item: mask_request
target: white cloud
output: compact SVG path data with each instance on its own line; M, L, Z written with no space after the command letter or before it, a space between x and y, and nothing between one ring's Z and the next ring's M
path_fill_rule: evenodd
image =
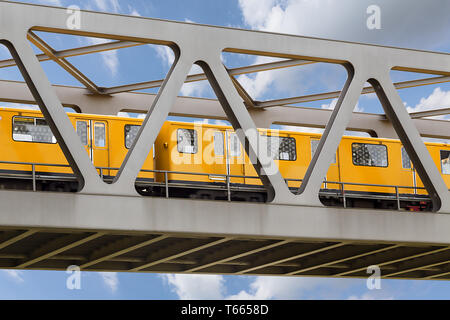
M379 0L377 4L381 7L382 21L382 29L374 32L366 27L366 8L374 2L370 0L355 1L349 0L334 1L328 0L239 0L239 5L243 18L244 23L251 28L257 30L333 39L400 46L415 47L432 50L442 45L442 41L449 41L446 35L450 22L446 14L450 9L450 2L442 0L437 0L430 3L401 0L395 1ZM303 66L297 70L293 68L260 72L255 75L242 75L237 78L241 84L255 100L263 96L268 90L293 93L298 96L304 94L303 90L311 87L311 81L318 76L317 70L321 70L321 64L309 66ZM336 70L331 70L325 74L319 75L321 84L327 84L331 87L325 90L337 90L331 88L336 82L334 78L339 74ZM258 57L254 61L258 63L262 63L263 58ZM399 16L403 17L401 23L397 22ZM407 14L403 8L408 8ZM425 17L434 17L431 20Z
M99 272L99 274L101 277L106 286L110 289L112 293L115 293L117 291L119 283L117 272Z
M369 16L366 12L367 7L372 4L373 0L343 0L339 1L321 0L239 0L239 4L245 23L253 29L275 32L343 40L405 46L415 46L431 48L448 39L445 35L450 25L447 13L450 9L450 2L443 0L437 0L430 2L399 0L395 1L385 0L378 0L377 4L381 10L381 29L375 32L367 28L366 21Z
M265 276L248 277L252 279L247 290L243 290L236 294L228 294L224 276L218 275L210 275L168 274L161 277L169 284L180 299L242 299L246 300L259 299L305 299L313 297L332 298L336 298L340 291L352 285L356 284L361 280L349 279L331 279L307 277L287 277Z
M208 83L205 79L204 81L200 81L185 83L183 85L180 92L182 96L198 96L196 97L202 96L205 91L208 87ZM166 66L170 68L174 62L175 57L174 53L172 49L166 46L149 46L156 50L158 56ZM190 69L189 74L200 74L204 72L198 65L194 64Z
M93 0L95 1L83 3L85 9L92 10L107 12L118 13L122 11L118 0ZM100 53L102 60L104 64L113 77L117 75L120 64L117 50L108 50ZM106 43L112 41L107 39L87 37L87 42L92 45ZM140 15L137 11L130 6L128 6L131 15Z
M407 110L409 113L416 112L431 110L441 108L450 108L450 91L443 91L439 86L427 97L421 98L419 103L415 107L407 106ZM432 118L444 119L448 119L448 116L440 116Z
M433 90L433 91L428 97L424 97L420 99L419 103L414 107L408 106L406 102L403 102L409 113L431 110L441 108L450 108L450 91L445 91L438 87ZM424 137L423 139L425 142L446 143L450 143L450 140L445 139L429 138ZM449 120L450 116L448 115L440 115L442 116L426 117L430 119Z
M286 277L264 276L258 276L250 285L250 289L241 291L238 294L227 297L229 299L259 300L276 299L297 299L304 298L308 291L316 288L322 284L325 284L324 279L314 278Z
M7 274L11 279L18 283L23 283L24 281L24 279L22 277L22 272L17 270L3 270L3 272Z
M117 50L108 50L110 51L105 51L100 53L101 56L104 64L114 77L117 74L120 62L119 63L118 52ZM106 43L111 42L111 40L99 38L87 37L89 38L86 38L89 43L93 45Z
M244 74L237 77L237 79L242 86L254 100L263 99L269 94L271 100L273 99L272 95L278 93L292 96L300 96L304 94L308 94L312 90L337 90L342 88L345 77L345 70L340 66L329 64L323 64L319 63L294 67L264 71L252 74ZM262 64L285 60L279 58L260 56L256 56L251 64Z
M150 45L150 47L156 50L157 54L158 57L161 58L166 65L166 66L171 67L174 61L175 57L173 50L170 47L166 46L159 45L155 46L154 45Z
M338 99L336 98L335 98L328 104L322 104L321 107L323 109L333 110L335 107L337 103ZM354 112L362 112L364 111L363 108L359 106L359 103L357 103L353 111Z
M338 99L334 99L328 104L322 104L321 107L323 109L333 110L335 107L337 103Z
M237 77L238 81L251 97L256 100L262 96L268 90L269 86L277 80L277 76L280 76L280 70L271 70L267 71L259 72L254 75L250 75L244 74ZM281 60L280 59L269 57L259 56L255 58L254 64L259 64L268 63Z
M223 299L225 290L224 277L220 275L202 275L180 274L169 274L161 276L173 287L173 290L181 300L196 299Z
M239 0L239 5L242 11L243 16L246 23L251 26L258 29L262 29L266 23L268 18L273 10L275 4L280 1L272 0Z
M186 96L192 96L201 97L208 88L209 84L207 80L203 80L203 81L184 83L181 89L181 95ZM198 65L194 64L191 68L189 72L189 75L194 74L199 74L203 73L203 71Z

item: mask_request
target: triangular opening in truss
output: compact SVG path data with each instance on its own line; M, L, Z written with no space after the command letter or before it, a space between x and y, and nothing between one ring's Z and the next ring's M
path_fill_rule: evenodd
M368 121L367 126L371 127L376 138L358 137L345 137L341 139L338 150L339 184L336 184L336 196L331 192L326 192L333 184L322 185L320 200L324 203L334 205L339 202L346 207L362 207L409 210L415 211L424 210L438 210L442 197L447 193L448 183L445 179L445 162L449 162L450 150L446 144L424 144L407 112L407 107L398 95L394 85L388 81L380 82L376 79L369 79L370 87L363 90L374 89L390 123L382 119L370 119L358 113L353 113L353 118L348 125L351 129L352 121L358 125L364 125L364 121ZM375 110L376 106L371 108L366 104L363 110L369 112ZM422 123L420 130L428 130ZM341 199L336 203L336 197ZM331 169L330 167L328 172L327 179Z
M297 59L278 58L232 53L231 51L222 53L222 61L226 66L235 87L245 105L249 107L249 111L257 126L261 128L272 129L262 133L261 137L267 140L267 155L272 158L281 175L291 192L295 193L301 182L311 160L309 152L310 148L307 134L301 134L294 130L289 130L289 126L305 126L314 125L314 122L326 123L331 113L323 111L338 100L340 89L344 85L346 73L342 65ZM326 100L335 97L327 104ZM249 66L242 66L245 64L253 64ZM313 114L312 119L309 114Z
M51 77L51 83L57 82L61 84L87 87L93 93L98 93L108 95L123 92L136 91L156 94L173 62L175 57L173 51L167 46L157 44L74 35L35 31L29 31L29 41L46 53L40 58L43 63L43 67Z
M337 98L346 80L346 73L345 68L338 64L291 58L246 54L223 51L221 57L239 93L249 107L277 108L281 106L291 106L321 108L324 99Z
M371 84L366 82L351 117L328 171L320 192L319 197L323 204L333 206L356 207L390 209L406 208L407 203L399 200L401 196L412 194L414 190L413 175L407 153L398 140L394 128L378 115L384 114L384 109ZM318 139L312 142L312 149L318 145ZM402 186L407 188L398 188Z
M187 82L182 86L179 96L170 110L170 115L166 120L155 142L154 167L156 171L154 184L146 184L140 176L136 181L136 187L139 193L146 195L203 199L262 202L267 198L266 192L257 174L253 174L253 166L249 161L248 156L220 103L217 99L215 92L207 80L202 80L191 83ZM190 75L204 73L198 64L194 64L185 81L191 79ZM186 94L197 96L187 98Z
M109 183L113 182L135 140L147 111L152 104L175 58L175 53L169 46L99 38L85 37L74 35L30 31L29 41L40 48L46 55L40 57L42 67L50 77L61 84L72 85L74 81L84 86L93 95L88 95L86 101L83 93L78 94L80 101L75 101L82 114L70 114L70 119L89 157L103 181ZM151 149L145 161L145 170L153 170L153 153ZM140 175L149 180L154 180L154 172L141 172ZM76 88L60 89L70 91L80 90ZM142 115L135 115L136 110Z

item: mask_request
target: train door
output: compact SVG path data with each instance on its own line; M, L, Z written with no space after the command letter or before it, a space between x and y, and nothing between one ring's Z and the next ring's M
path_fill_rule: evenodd
M338 156L339 152L337 150L334 155L333 162L331 163L326 176L325 178L326 182L322 184L321 188L330 189L340 189L340 188L339 184L328 183L331 182L340 182L340 174L339 165L338 160L339 162ZM320 139L315 139L311 138L311 159L312 159L314 155L319 144Z
M226 144L225 140L225 136L226 130L217 130L213 129L212 136L212 140L213 145L212 152L212 163L210 171L211 173L208 177L211 182L226 182L226 176L223 175L228 174L228 169L226 152L225 147Z
M245 152L236 133L231 131L226 131L225 137L226 153L226 164L227 174L242 177L235 177L229 179L233 183L244 183L244 166Z
M417 194L417 182L415 170L405 148L402 145L401 150L401 160L402 164L401 171L401 177L398 184L403 186L407 186L407 187L411 186L411 188L405 189L399 189L399 193L412 194Z
M98 120L82 119L76 119L76 131L90 158L95 167L109 167L109 157L107 135L107 122ZM109 170L105 169L102 169L102 175L109 175ZM100 168L98 171L100 172Z

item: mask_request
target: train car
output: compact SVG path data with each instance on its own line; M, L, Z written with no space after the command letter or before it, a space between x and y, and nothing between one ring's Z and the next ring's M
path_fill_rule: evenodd
M224 192L214 191L216 186L223 186L226 181L226 175L231 175L229 182L236 190L249 191L240 193L236 198L244 200L259 199L255 194L262 194L256 187L261 187L261 181L232 128L225 126L166 121L155 143L156 156L155 169L169 171L165 177L162 173L156 176L157 181L164 182L166 177L171 185L180 184L196 185L197 189L191 188L184 190L185 194L194 197L221 199ZM430 206L426 192L404 148L399 140L348 136L344 136L339 146L322 185L322 199L324 203L336 205L342 204L345 192L347 206L373 206L383 208L398 206L397 197L404 208L422 208ZM257 129L263 139L267 139L267 152L275 161L279 168L281 174L293 192L299 187L320 140L320 134L262 129ZM450 187L450 173L449 162L450 148L449 144L425 143L446 184Z
M227 199L249 201L266 201L266 192L246 152L233 128L229 126L187 122L166 121L163 126L138 176L136 187L141 194L155 196L167 196L170 188L170 196L216 199ZM404 148L399 140L346 136L341 141L322 185L320 197L324 204L363 207L391 208L399 205L404 208L417 210L429 208L430 204L426 191ZM12 188L31 189L30 181L33 171L36 178L33 190L76 191L78 187L73 173L48 125L39 110L0 108L0 146L2 150L0 161L0 188ZM93 163L104 180L111 181L116 174L135 138L142 123L142 119L123 117L68 113L68 117ZM258 129L259 138L267 140L267 156L272 157L291 191L295 193L299 187L321 138L320 134L268 129ZM450 144L425 143L446 184L450 187Z
M78 188L73 173L62 151L40 111L21 109L0 108L0 147L2 151L0 161L0 175L1 179L0 187L11 187L11 180L4 180L11 177L18 178L16 182L17 187L28 188L32 186L29 181L33 163L38 182L37 189L48 190L74 191ZM143 120L113 116L104 116L73 113L68 113L68 117L93 163L104 180L111 181L118 171L110 168L119 168L139 129ZM154 181L154 172L141 172L138 177L140 181ZM152 150L145 162L143 169L154 170Z
M163 183L167 180L172 186L181 185L187 189L182 191L185 196L220 199L224 197L223 191L214 191L227 184L227 175L232 177L228 180L235 188L239 186L241 191L245 190L247 172L246 155L236 134L231 127L201 123L194 123L170 121L166 121L163 126L155 142L155 170L170 171L167 175L160 173L156 173L156 181ZM243 200L263 201L263 194L254 192L249 199L242 192ZM179 188L174 190L175 193L180 191Z

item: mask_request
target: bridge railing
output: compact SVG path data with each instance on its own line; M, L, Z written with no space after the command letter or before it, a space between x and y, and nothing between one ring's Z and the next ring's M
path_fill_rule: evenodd
M402 196L402 194L417 195L419 190L427 190L423 187L381 184L375 184L325 180L322 182L326 185L334 184L340 187L337 189L322 189L319 195L334 195L342 200L344 208L346 208L349 197L359 196L345 187L354 186L392 189L393 193L384 193L381 195L372 195L374 197L386 200L395 200L397 204L397 209L401 210L401 200L411 200L411 197ZM195 172L143 169L139 172L152 173L159 173L164 175L164 182L146 182L147 185L164 187L166 199L170 197L170 187L179 186L180 182L174 183L169 182L169 174L189 175L200 176L214 176L219 178L223 178L224 184L215 183L213 188L226 191L227 195L227 200L231 202L231 191L246 190L246 188L233 186L231 179L235 178L248 179L259 179L258 176L237 175L229 174ZM30 166L30 174L26 171L20 172L8 173L8 178L32 179L32 190L37 192L37 181L50 178L43 173L36 170L38 166L71 168L68 164L59 164L31 162L5 161L0 161L0 164L13 165L21 165ZM98 166L96 168L101 178L105 180L105 171L110 170L118 172L119 168L113 167ZM67 180L76 180L76 176L59 175L55 175L55 172L49 172L52 173L51 179L57 178ZM303 179L285 179L286 183L291 182L297 182L301 183ZM421 194L417 200L429 200L426 194ZM264 190L264 186L257 186L259 190ZM405 192L401 193L400 190L411 190L411 192ZM197 188L206 188L202 185L198 185ZM190 184L191 188L196 186ZM255 189L250 188L247 191Z

